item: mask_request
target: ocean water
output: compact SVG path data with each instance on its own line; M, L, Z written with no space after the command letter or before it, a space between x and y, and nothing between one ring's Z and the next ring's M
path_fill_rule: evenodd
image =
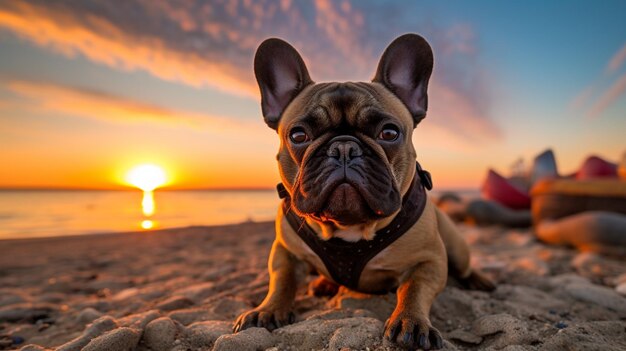
M76 235L100 233L122 232L202 225L234 224L249 221L267 221L274 220L280 201L275 190L245 190L157 191L143 195L141 191L60 191L10 190L0 191L0 239ZM457 193L463 197L474 197L479 195L477 191L462 191ZM434 191L430 194L435 197L444 191Z
M74 235L131 231L199 225L210 225L240 223L246 221L258 221L273 220L280 202L275 190L207 191L155 191L151 201L147 201L141 191L58 191L10 190L0 192L0 239Z

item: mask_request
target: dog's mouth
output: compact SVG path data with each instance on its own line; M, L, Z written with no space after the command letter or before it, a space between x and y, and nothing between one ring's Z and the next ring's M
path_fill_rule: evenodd
M322 208L318 213L310 214L311 217L322 222L330 222L339 226L349 226L365 222L380 216L372 211L357 188L347 182L343 182L336 186L334 190L328 191L328 197Z
M390 171L386 163L360 143L356 143L354 138L339 140L343 143L337 146L335 138L324 147L319 147L314 156L302 163L299 177L294 184L293 199L293 206L299 214L321 222L328 222L341 226L346 226L365 223L392 215L401 207L401 199Z

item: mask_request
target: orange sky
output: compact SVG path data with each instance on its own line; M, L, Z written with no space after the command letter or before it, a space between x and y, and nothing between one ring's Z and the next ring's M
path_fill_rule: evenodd
M156 0L134 4L87 1L75 2L0 2L0 188L22 187L53 188L123 188L124 173L141 162L162 165L171 179L170 188L271 188L279 180L275 160L278 144L275 132L267 128L262 121L251 64L255 48L265 37L278 36L289 40L302 53L314 80L370 80L382 49L395 37L406 32L419 32L429 40L435 50L435 68L429 90L429 113L414 134L419 162L432 173L438 188L477 188L490 166L505 174L519 157L528 163L545 148L553 148L562 174L572 173L588 154L596 154L616 162L626 150L623 134L626 129L626 47L621 16L623 4L611 3L566 11L559 5L473 3L441 4L435 1L421 3L356 1L298 3L287 1L231 1L220 4L190 1L175 7L168 1ZM520 18L519 23L506 20L511 12Z

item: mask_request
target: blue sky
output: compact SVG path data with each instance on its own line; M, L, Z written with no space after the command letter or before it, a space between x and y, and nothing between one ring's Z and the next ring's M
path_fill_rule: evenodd
M0 148L12 168L0 171L0 186L114 186L123 171L136 162L161 162L174 174L181 187L270 187L277 179L274 156L277 146L274 133L263 126L251 64L255 48L265 37L282 36L300 50L315 81L371 79L381 52L395 36L414 31L426 37L435 50L435 69L430 86L430 113L414 134L419 158L443 187L478 187L489 166L506 174L510 165L522 156L528 163L534 155L552 146L563 174L572 172L590 152L616 161L626 149L623 135L626 130L626 2L614 1L521 2L487 1L457 2L343 1L142 1L117 3L89 1L38 1L0 3Z

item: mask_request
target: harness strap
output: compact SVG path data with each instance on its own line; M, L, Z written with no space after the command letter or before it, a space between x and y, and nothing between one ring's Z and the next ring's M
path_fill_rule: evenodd
M353 289L357 288L362 271L368 262L379 253L394 242L416 223L423 213L426 203L426 194L425 189L432 189L432 180L430 174L417 163L416 165L417 171L409 190L403 199L401 210L387 226L377 231L373 240L362 239L356 242L348 242L338 238L332 238L328 240L322 240L314 230L307 224L305 219L291 210L291 200L287 191L281 183L277 185L279 196L283 198L282 209L289 224L301 239L320 257L329 273L335 282Z

